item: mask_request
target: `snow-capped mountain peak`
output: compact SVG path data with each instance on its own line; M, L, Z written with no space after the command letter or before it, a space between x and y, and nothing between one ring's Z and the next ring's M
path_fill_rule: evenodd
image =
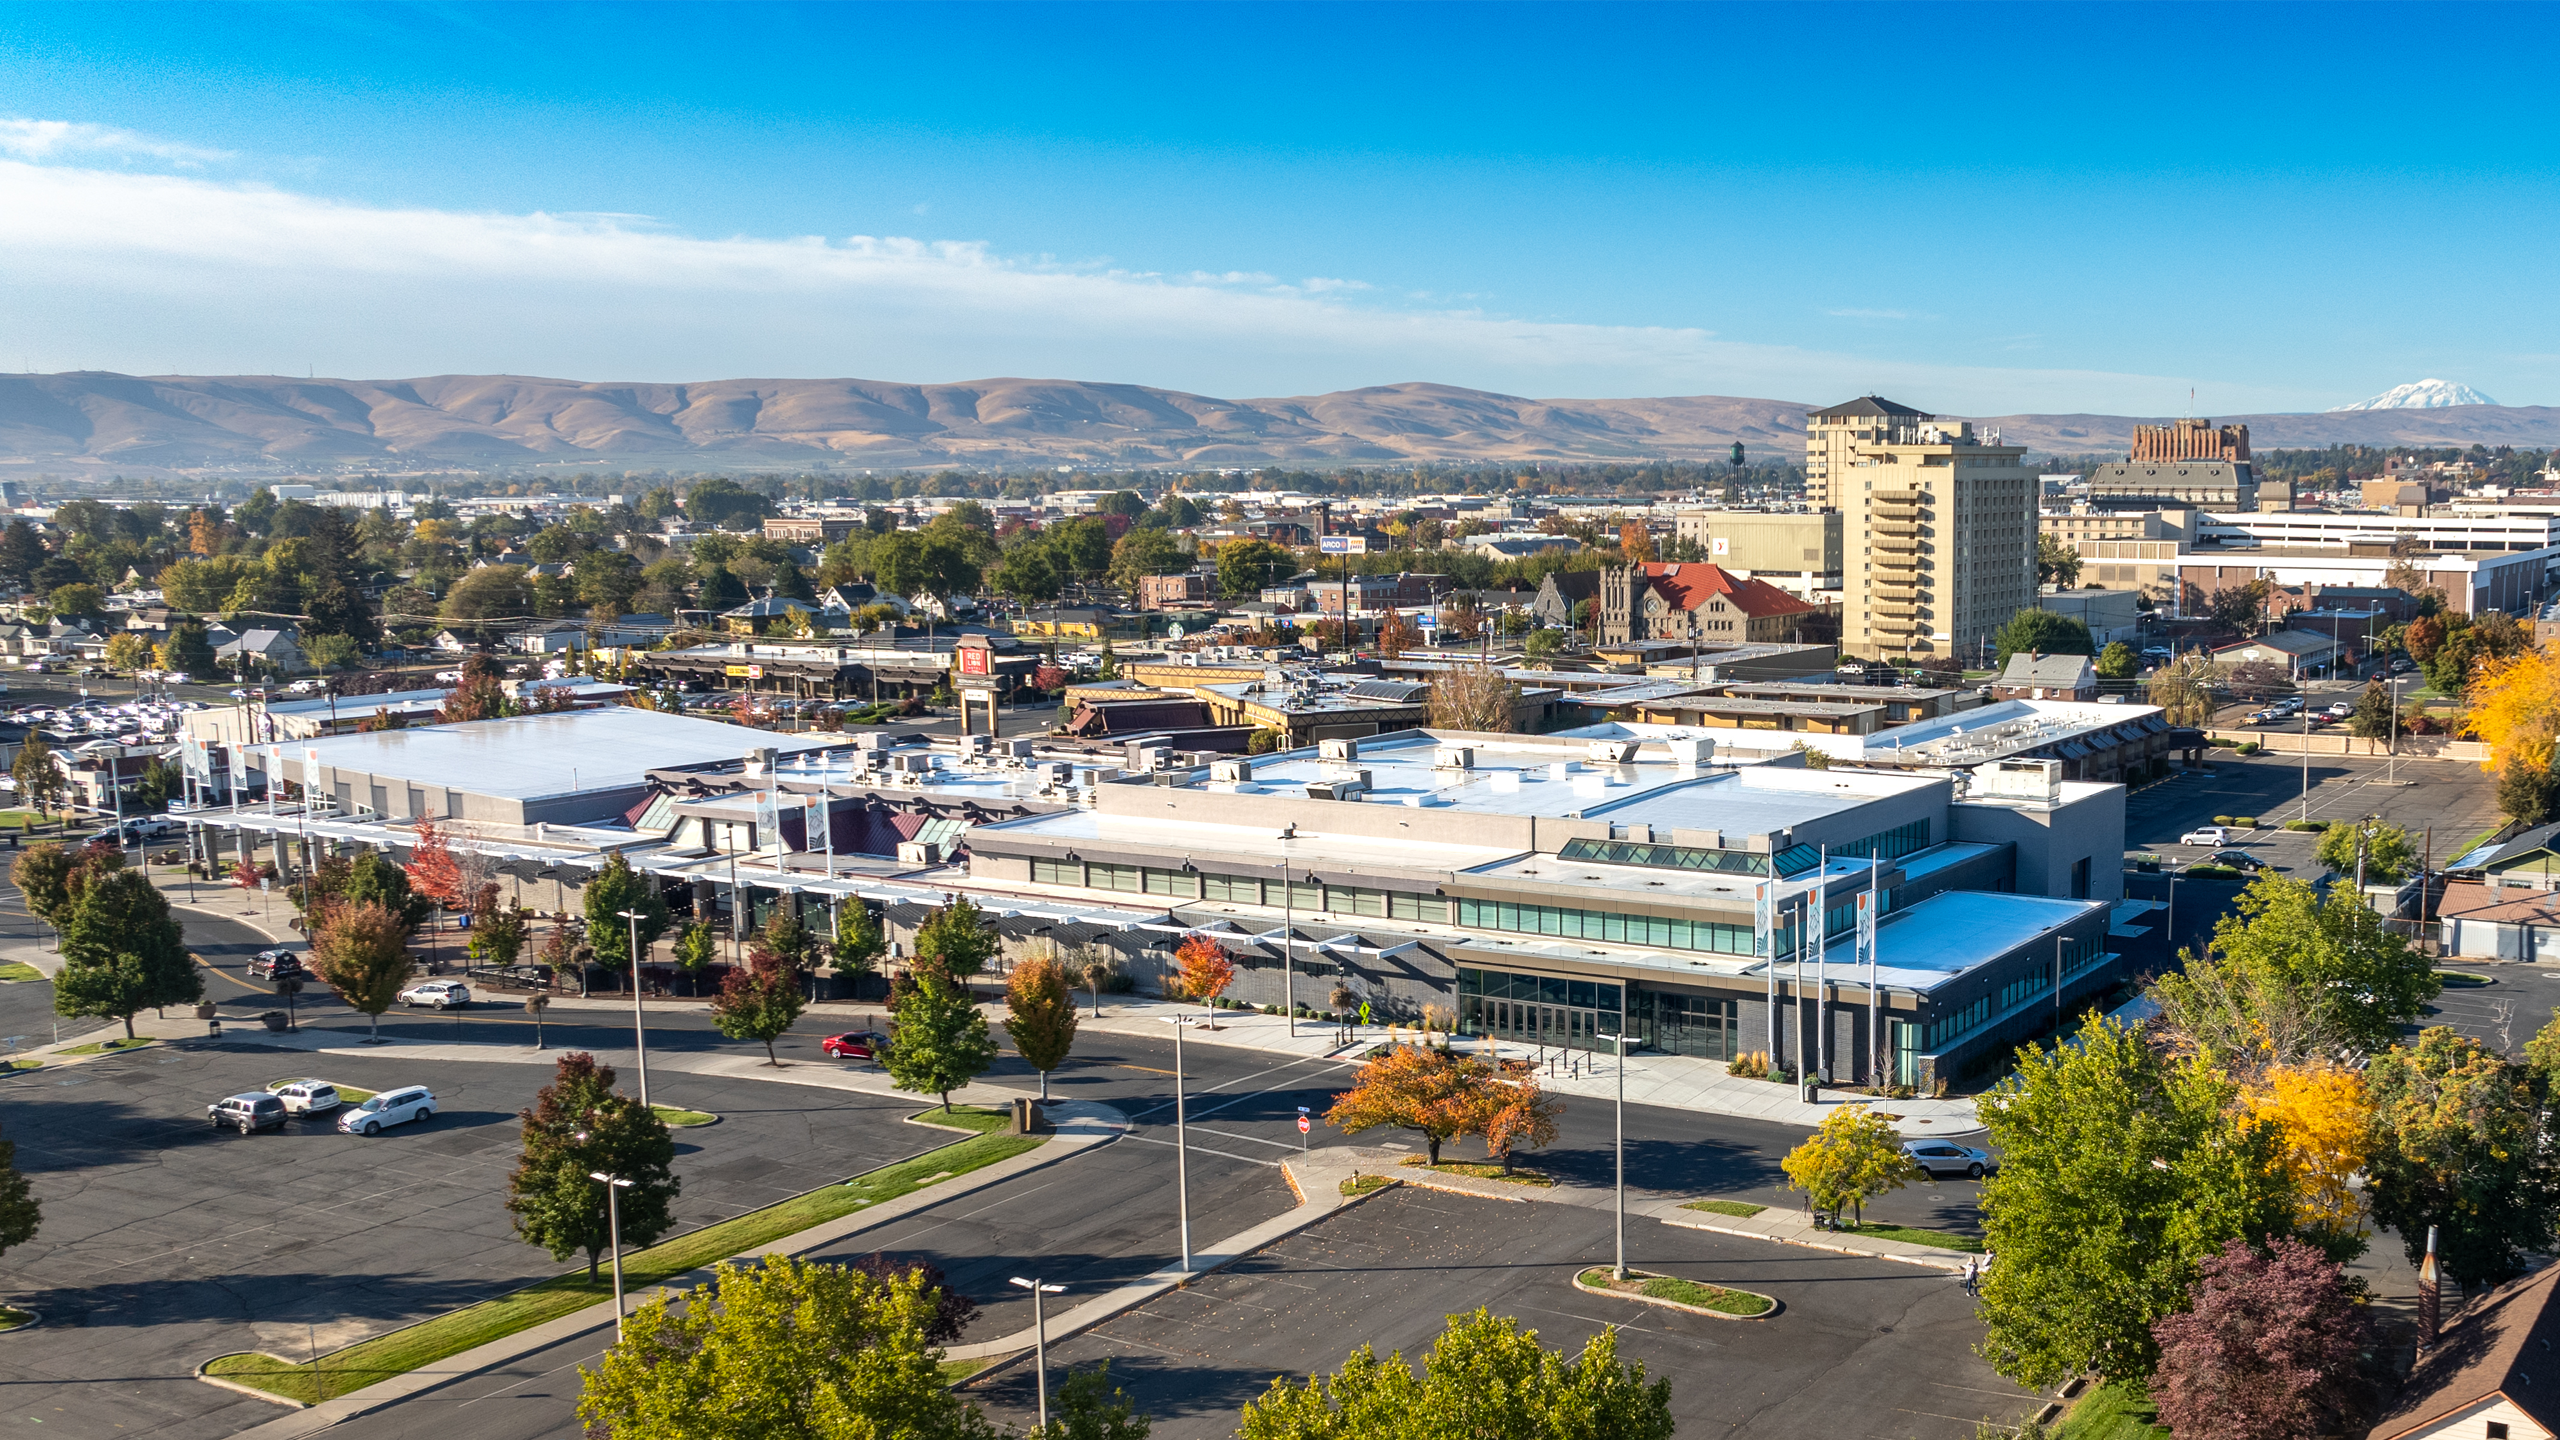
M2429 408L2475 405L2497 405L2493 399L2465 385L2440 379L2432 378L2397 386L2381 394L2359 402L2334 408L2333 412Z

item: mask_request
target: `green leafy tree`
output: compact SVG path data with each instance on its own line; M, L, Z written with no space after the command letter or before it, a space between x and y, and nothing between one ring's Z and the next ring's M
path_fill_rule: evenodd
M2367 1054L2387 1049L2441 989L2429 962L2348 887L2333 887L2324 901L2311 884L2266 872L2235 898L2234 910L2217 923L2212 949L2220 958L2304 994L2323 1015L2323 1029Z
M2099 653L2095 668L2100 679L2127 680L2134 678L2139 673L2139 659L2133 648L2121 641L2111 642Z
M1299 570L1297 557L1287 549L1267 541L1255 539L1238 539L1221 546L1217 554L1220 597L1230 603L1256 599L1261 591L1285 581Z
M104 615L106 593L96 584L74 583L56 587L48 598L56 618L67 620L78 619L95 622Z
M966 897L959 897L929 917L918 930L914 948L919 959L942 969L949 977L964 983L982 972L998 950L999 940L984 922L983 912Z
M814 958L820 943L788 904L776 904L769 919L756 938L756 943L793 972L804 972L814 968Z
M32 846L23 851L12 866L11 880L20 891L31 913L58 929L65 918L72 897L69 882L75 863L72 856L59 844L46 843Z
M2280 1161L2281 1133L2239 1106L2235 1084L2201 1058L2173 1062L2112 1020L2091 1016L2066 1046L2019 1052L2017 1067L1986 1095L1981 1111L2003 1163L1982 1185L1986 1245L1999 1256L1983 1288L1980 1311L1988 1327L1980 1352L2005 1376L2038 1389L2066 1375L2094 1371L2111 1379L2145 1376L2157 1361L2153 1322L2184 1307L2201 1262L2229 1238L2289 1233L2296 1206Z
M2353 877L2357 871L2360 848L2367 883L2393 884L2417 870L2420 852L2404 827L2376 821L2369 824L2333 823L2323 834L2315 853L2318 863L2343 876Z
M2052 534L2039 534L2037 541L2037 565L2039 582L2053 584L2064 590L2071 589L2077 582L2083 559L2071 544Z
M1147 1440L1151 1430L1151 1419L1137 1412L1129 1397L1109 1380L1110 1363L1106 1358L1090 1370L1074 1371L1060 1384L1050 1406L1052 1417L1046 1429L1035 1427L1025 1433L1025 1440Z
M1995 665L2005 666L2010 655L2017 653L2096 655L2097 647L2088 626L2079 619L2035 607L2020 610L1994 633Z
M14 1164L14 1142L0 1139L0 1254L30 1241L37 1234L41 1221L41 1209L25 1176Z
M81 887L60 932L63 967L55 979L55 1010L62 1015L121 1019L128 1039L133 1036L132 1017L139 1009L194 1003L203 996L203 977L184 947L182 931L160 891L140 872L118 871L97 876Z
M950 1108L950 1091L966 1086L993 1065L998 1052L986 1019L967 992L938 969L929 966L914 972L894 1011L895 1025L885 1064L898 1090L939 1096L945 1111Z
M767 1050L769 1066L780 1068L772 1044L795 1024L804 1009L798 967L760 944L751 952L748 965L731 970L710 1008L717 1030L728 1039L762 1042Z
M475 914L468 948L471 956L481 964L503 968L515 964L530 936L533 913L520 904L502 905L488 904Z
M2396 728L2396 714L2389 691L2377 680L2369 683L2359 699L2349 723L2350 732L2356 736L2369 739L2384 739L2393 736Z
M717 959L719 947L718 931L710 923L692 921L683 928L674 947L677 964L686 971L697 975Z
M886 943L879 921L859 898L839 906L835 921L836 932L828 948L830 962L840 975L857 976L871 972L886 953Z
M1131 529L1112 548L1107 574L1113 582L1134 593L1143 576L1178 573L1188 568L1192 559L1162 528Z
M616 1199L622 1244L634 1248L646 1246L674 1227L672 1204L680 1192L680 1180L671 1170L676 1147L666 1125L653 1111L614 1089L615 1072L582 1051L561 1056L552 1082L539 1091L534 1105L520 1113L523 1124L520 1158L511 1178L507 1206L519 1237L561 1261L584 1251L589 1282L595 1280L598 1258L613 1240L605 1186L591 1177L598 1172L630 1181Z
M629 968L631 923L621 912L638 911L637 929L643 954L668 929L669 911L653 880L636 872L617 849L589 883L583 896L588 939L599 964L617 971Z
M1376 1440L1380 1437L1465 1437L1476 1440L1669 1440L1675 1433L1668 1380L1649 1381L1643 1363L1618 1359L1618 1329L1605 1327L1573 1357L1541 1346L1537 1332L1483 1308L1450 1317L1425 1357L1418 1378L1398 1351L1382 1362L1366 1344L1351 1352L1342 1368L1294 1387L1283 1377L1244 1409L1236 1434L1240 1440Z
M378 1041L379 1017L393 1005L414 969L407 942L412 928L400 913L378 900L345 900L328 905L312 935L311 952L315 973L352 1008L370 1017L370 1039Z
M58 809L68 789L68 779L51 749L38 732L30 731L26 736L21 750L12 763L10 772L17 785L21 801L39 811L48 813Z
M1027 605L1044 603L1055 600L1061 592L1060 576L1045 547L1026 543L1007 555L987 576L992 588Z
M2527 1256L2551 1249L2560 1220L2560 1157L2555 1157L2552 1117L2528 1067L2505 1061L2484 1046L2444 1026L2422 1031L2415 1046L2395 1048L2375 1057L2365 1076L2375 1107L2372 1150L2366 1163L2367 1195L2376 1221L2398 1232L2413 1265L2422 1257L2428 1226L2439 1228L2438 1256L2447 1275L2469 1287L2499 1284L2524 1273Z
M1008 1017L1004 1025L1017 1050L1041 1076L1041 1099L1049 1099L1049 1074L1066 1060L1078 1028L1078 1015L1067 970L1055 956L1041 955L1017 963L1007 978Z
M879 1279L865 1270L773 1254L751 1267L723 1261L711 1282L673 1303L662 1294L639 1306L596 1366L582 1369L578 1416L595 1440L996 1440L999 1432L952 1390L940 1371L943 1351L927 1340L941 1297L918 1268Z
M1835 1214L1844 1206L1853 1208L1855 1220L1862 1221L1864 1199L1901 1188L1911 1179L1924 1178L1916 1165L1902 1149L1902 1139L1891 1122L1861 1103L1833 1109L1814 1132L1780 1162L1792 1188L1806 1191L1811 1207Z

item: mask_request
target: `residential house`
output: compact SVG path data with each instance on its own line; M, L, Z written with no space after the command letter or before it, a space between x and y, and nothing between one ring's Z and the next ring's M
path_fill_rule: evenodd
M2365 1434L2368 1440L2547 1440L2560 1432L2560 1317L2553 1304L2554 1287L2560 1284L2560 1264L2492 1290L2463 1309L2422 1354L2388 1413Z
M303 657L292 631L257 627L241 631L227 643L213 647L218 666L225 669L235 668L244 655L254 664L264 664L280 671L289 672L303 667Z
M818 591L819 603L842 609L852 615L874 605L886 605L896 610L901 617L909 613L909 606L902 597L882 591L867 582L850 581Z
M800 600L768 596L751 601L722 613L721 617L724 627L734 633L747 634L763 633L777 623L788 621L795 610L822 632L850 623L850 615L843 609L828 606L816 600Z
M1746 642L1783 642L1801 638L1809 624L1825 621L1826 606L1791 595L1764 581L1744 579L1712 563L1649 562L1603 569L1599 573L1599 620L1602 643L1651 640Z
M595 644L608 647L622 647L652 644L671 635L676 627L672 618L662 614L638 613L623 615L610 622L596 622L592 627Z
M508 635L505 641L509 647L530 654L542 655L584 650L588 644L588 628L583 622L565 620L537 621Z
M69 658L75 655L79 640L94 638L92 630L82 621L57 619L41 625L26 626L20 636L20 654L27 658Z
M1992 690L1996 700L2052 700L2094 702L2099 696L2098 679L2091 658L2083 655L2013 652Z
M2295 679L2320 673L2333 662L2338 648L2335 640L2309 631L2285 630L2214 649L2211 656L2218 666L2230 667L2251 663L2267 663L2283 667L2289 677Z
M1155 611L1180 608L1200 608L1213 604L1217 597L1217 572L1214 564L1206 564L1178 574L1140 576L1137 589L1137 607L1142 610Z

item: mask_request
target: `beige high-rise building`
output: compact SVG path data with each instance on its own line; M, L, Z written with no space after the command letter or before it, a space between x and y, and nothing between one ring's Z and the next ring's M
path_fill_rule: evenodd
M1807 479L1816 502L1841 512L1844 568L1842 650L1866 658L1953 656L1977 665L1988 637L2019 610L2034 606L2038 479L2023 463L2026 448L1978 438L1968 422L1938 422L1934 416L1870 395L1808 415Z

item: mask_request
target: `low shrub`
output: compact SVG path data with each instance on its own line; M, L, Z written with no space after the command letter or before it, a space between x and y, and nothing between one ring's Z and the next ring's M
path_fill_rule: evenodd
M2211 818L2216 826L2231 826L2237 823L2234 817L2227 815L2217 815Z
M2257 828L2259 824L2258 817L2244 815L2234 817L2232 823L2238 827L2252 829Z
M2236 747L2236 753L2245 756L2253 756L2261 752L2263 748L2257 741L2251 741L2243 742Z
M2332 822L2323 821L2296 820L2284 822L2283 828L2287 831L2317 833L2324 832Z
M2187 877L2196 878L2234 879L2241 878L2241 873L2236 868L2217 865L2199 864L2188 867L2184 873Z
M1769 1073L1769 1057L1765 1050L1741 1053L1728 1063L1728 1074L1743 1078L1764 1078Z

